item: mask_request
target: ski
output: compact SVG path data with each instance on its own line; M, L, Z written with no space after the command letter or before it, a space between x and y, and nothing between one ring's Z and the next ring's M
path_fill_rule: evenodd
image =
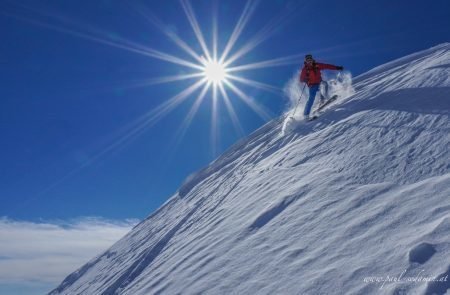
M332 97L327 100L326 101L326 102L321 105L317 108L315 112L319 112L320 111L325 107L334 101L338 98L338 95L333 95Z
M338 95L335 95L333 96L327 100L326 101L326 102L321 105L315 110L313 111L311 115L307 120L308 121L312 121L319 118L319 117L322 113L321 111L328 105L333 102L338 98Z

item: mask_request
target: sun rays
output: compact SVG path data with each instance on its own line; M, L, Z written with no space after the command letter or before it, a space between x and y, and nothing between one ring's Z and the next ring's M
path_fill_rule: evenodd
M123 49L130 50L187 68L193 72L177 75L151 78L130 87L149 86L156 84L172 83L184 80L194 80L193 85L169 99L153 110L144 115L140 120L136 120L131 134L125 137L133 137L155 124L197 91L200 91L192 106L175 134L176 138L173 142L177 147L181 142L202 103L206 99L211 99L211 118L210 131L212 156L216 156L218 143L220 136L218 126L219 113L225 111L228 115L236 133L240 137L245 134L242 124L233 104L236 99L240 100L264 121L272 119L270 112L254 98L246 94L240 89L239 84L252 87L278 95L282 94L281 89L265 83L256 81L240 76L240 72L269 67L298 63L300 55L295 55L257 62L250 64L237 64L238 60L243 57L268 38L287 20L292 13L293 9L288 10L281 13L241 46L238 47L239 38L255 12L259 3L257 0L247 0L232 32L223 48L219 48L219 39L225 40L219 33L218 1L212 1L212 11L211 42L206 39L193 7L189 0L179 0L180 5L192 30L201 51L197 53L191 45L171 30L152 12L143 5L133 6L134 10L147 21L162 32L170 41L189 56L192 60L185 59L134 43L128 42L124 43L119 40L118 44L108 44Z
M197 97L174 135L177 139L174 145L179 145L205 99L209 99L211 107L211 122L210 131L212 153L215 157L220 134L218 121L220 112L226 112L238 136L244 136L244 129L234 105L237 99L247 106L264 121L270 120L272 117L269 111L253 97L247 94L241 89L241 85L253 87L274 94L281 95L281 89L265 83L252 80L241 75L245 71L298 63L301 55L294 55L255 62L248 64L238 64L239 59L248 54L269 37L292 16L295 6L284 10L271 20L252 37L241 43L240 37L256 12L260 1L256 0L247 0L243 5L242 11L230 35L226 36L221 35L220 22L218 18L219 2L215 0L211 2L211 15L212 23L200 25L194 8L189 0L180 0L179 4L195 37L194 43L184 40L143 4L130 4L133 11L142 19L160 31L178 48L187 54L185 58L138 43L99 29L87 24L71 20L57 13L20 5L25 14L5 13L10 16L39 26L101 44L170 63L183 68L183 74L156 77L152 77L122 88L137 87L150 87L156 84L176 83L180 81L194 81L189 86L127 125L126 133L120 132L115 140L98 155L94 156L94 159L113 149L120 148L159 122L190 97ZM211 39L205 38L205 33L202 29L202 25L209 28L208 35ZM193 49L200 47L200 53ZM220 46L219 41L224 42L224 46Z
M223 49L221 51L218 44L219 34L218 27L219 21L217 15L218 1L213 1L212 22L212 42L208 43L201 28L191 3L187 0L180 0L180 4L201 49L200 53L195 52L188 44L175 34L169 31L159 18L146 9L144 13L141 6L135 9L149 21L164 32L174 44L191 56L195 61L185 61L189 63L199 63L201 70L192 74L153 79L153 83L166 83L184 79L194 78L203 79L205 86L181 125L177 134L183 136L188 128L205 96L210 92L211 104L211 149L214 156L216 154L217 144L219 137L218 122L219 104L219 100L221 100L238 136L242 136L244 133L242 125L233 105L233 98L239 99L265 121L272 119L270 113L252 97L245 94L235 83L239 83L273 93L280 94L280 89L267 84L239 76L239 72L267 67L298 63L299 55L291 56L244 65L236 64L239 59L247 54L266 39L284 22L292 11L288 11L279 15L242 46L236 50L237 44L242 33L257 8L259 1L251 0L247 1L237 22Z

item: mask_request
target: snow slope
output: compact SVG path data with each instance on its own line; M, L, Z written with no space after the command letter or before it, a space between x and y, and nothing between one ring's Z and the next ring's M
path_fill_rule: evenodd
M378 67L354 79L356 94L339 101L316 121L301 124L291 133L281 136L282 119L269 122L244 141L238 143L207 167L189 177L176 194L159 209L108 250L66 278L51 294L446 294L450 291L450 263L450 44L446 43ZM435 276L443 282L423 282L424 277Z

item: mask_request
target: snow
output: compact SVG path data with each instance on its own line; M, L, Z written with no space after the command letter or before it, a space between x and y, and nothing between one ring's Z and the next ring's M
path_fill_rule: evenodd
M383 65L353 79L354 93L337 100L317 121L297 123L293 131L282 133L284 117L270 122L230 149L206 168L190 176L174 196L107 251L69 276L51 294L378 294L447 294L450 290L450 223L450 44L446 43ZM443 282L425 282L428 277L435 277Z

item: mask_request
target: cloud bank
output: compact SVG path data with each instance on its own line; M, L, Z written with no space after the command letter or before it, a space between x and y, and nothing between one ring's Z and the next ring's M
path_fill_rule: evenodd
M0 219L0 295L6 286L10 288L37 285L47 285L51 288L57 285L69 274L108 248L127 233L136 224L138 220L112 221L95 218L83 218L67 222L42 222L38 223L12 220L4 217Z

